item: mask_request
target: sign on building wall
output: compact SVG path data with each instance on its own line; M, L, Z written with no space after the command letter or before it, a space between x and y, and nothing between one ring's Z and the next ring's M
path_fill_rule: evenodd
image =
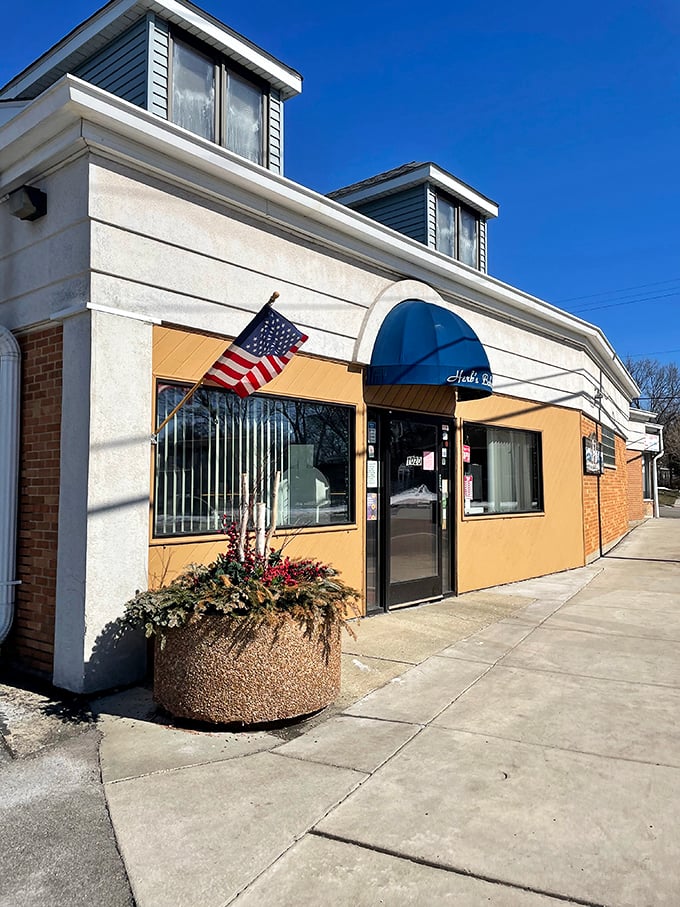
M599 475L603 473L603 458L602 445L597 439L596 433L592 433L591 435L583 438L584 466L584 473L588 475Z

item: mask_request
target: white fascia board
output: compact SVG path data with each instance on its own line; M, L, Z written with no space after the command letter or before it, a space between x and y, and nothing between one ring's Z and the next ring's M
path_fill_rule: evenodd
M283 94L286 99L302 92L302 80L299 74L285 66L232 31L218 26L218 24L202 16L198 10L190 8L175 0L144 0L145 5L163 17L163 13L182 20L183 24L190 26L197 31L199 37L209 38L229 56L236 56L266 76Z
M635 407L630 407L630 419L632 422L643 423L650 423L655 424L654 420L658 414L655 412Z
M235 33L202 16L199 12L175 0L119 0L118 3L109 4L75 30L71 36L46 54L26 70L22 78L10 83L5 91L0 94L0 98L16 98L74 53L86 45L100 33L136 7L142 16L145 10L152 10L160 16L166 15L181 22L200 37L208 38L228 55L234 55L259 72L281 91L286 99L300 93L302 89L302 80L299 74L285 66Z
M639 389L599 328L544 301L452 259L306 187L293 182L75 77L65 76L51 90L37 99L0 131L0 172L3 155L11 155L14 149L3 145L6 130L12 135L14 145L21 147L26 138L19 128L22 123L45 132L52 123L61 123L70 116L81 121L83 141L104 151L125 158L130 165L170 179L176 179L198 191L251 210L320 243L418 279L494 317L502 316L521 326L535 330L584 349L627 399L639 397ZM51 114L45 123L40 121L39 113ZM64 104L61 110L54 109L59 100Z
M137 4L139 0L119 0L118 3L108 4L74 31L70 38L62 44L57 44L52 51L48 51L34 64L29 66L25 71L25 75L16 81L10 82L6 90L0 94L0 98L9 97L18 97L32 85L75 52L104 29L113 23Z
M497 217L499 210L498 204L477 192L471 187L434 165L430 165L430 178L431 182L448 192L465 201L489 217Z
M488 199L464 183L434 165L427 163L418 168L390 179L361 188L342 196L341 200L343 204L348 205L383 196L421 183L430 182L468 204L489 218L497 217L499 209L497 204Z

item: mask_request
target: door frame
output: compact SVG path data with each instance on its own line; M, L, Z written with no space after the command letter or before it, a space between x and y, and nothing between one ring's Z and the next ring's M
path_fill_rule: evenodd
M455 528L450 517L454 514L453 490L454 486L451 477L454 447L451 441L442 439L443 427L447 426L448 438L455 438L455 418L450 416L376 407L370 406L367 413L367 421L378 421L379 498L376 564L374 568L377 574L377 603L368 614L381 613L440 599L450 592L443 593L445 585L455 589L453 547L455 540ZM391 586L390 567L391 561L390 504L389 500L391 443L390 422L401 420L431 425L436 428L439 447L436 451L437 498L436 505L436 522L438 535L437 572L431 579L435 581L424 594L420 594L417 586L427 582L428 578L405 582L413 584L414 596L404 602L390 603L390 590ZM442 521L445 507L448 533L443 532ZM444 465L442 453L446 446L449 461ZM448 484L447 495L443 494L442 482L445 478ZM445 578L443 573L445 563L451 573L450 578ZM443 557L445 540L449 547L448 557Z

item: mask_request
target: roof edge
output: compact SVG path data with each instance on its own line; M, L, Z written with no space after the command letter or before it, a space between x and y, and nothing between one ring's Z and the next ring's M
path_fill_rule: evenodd
M384 196L421 183L430 183L465 202L488 218L498 217L499 208L498 204L452 174L432 162L419 163L412 162L328 193L328 197L349 206Z
M270 220L278 208L284 225L299 221L299 228L325 242L369 260L385 258L412 272L413 278L429 282L441 292L462 296L469 292L468 305L501 317L511 317L519 324L565 339L583 348L629 400L639 396L639 389L600 328L546 301L453 260L344 205L234 154L103 90L72 76L65 76L0 129L0 180L8 163L12 165L13 179L32 178L33 173L25 174L25 154L30 147L32 169L39 166L39 147L49 148L49 141L73 124L78 124L82 134L88 122L101 131L102 126L117 138L115 152L143 169L154 171L153 165L145 165L144 158L125 151L125 144L144 149L149 157L159 153L212 179L228 180L229 184L267 202ZM0 187L0 194L14 187Z
M216 43L217 47L228 56L247 61L269 78L273 86L282 91L285 100L302 92L302 79L301 75L234 30L186 0L112 0L87 19L80 23L49 49L0 88L0 99L21 99L38 80L67 60L70 55L83 49L104 29L113 25L131 12L139 11L139 19L151 12L162 18L164 14L181 18L194 34ZM120 33L130 26L130 21L126 20Z

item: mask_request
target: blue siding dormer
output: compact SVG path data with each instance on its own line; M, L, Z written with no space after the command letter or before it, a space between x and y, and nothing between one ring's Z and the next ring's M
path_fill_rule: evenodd
M148 29L147 19L141 19L123 34L100 50L75 70L74 75L143 108L147 108Z
M128 0L118 3L111 1L0 89L0 102L23 102L36 97L69 73L237 154L276 173L283 174L283 103L302 91L302 76L188 0ZM205 101L194 93L191 57L204 59ZM208 69L211 65L215 74L212 80Z
M428 230L427 187L424 183L387 196L363 202L354 206L355 210L384 224L424 244L428 244Z
M431 163L412 162L329 193L329 197L455 260L486 273L488 265L487 252L487 220L498 216L498 205L452 175Z

